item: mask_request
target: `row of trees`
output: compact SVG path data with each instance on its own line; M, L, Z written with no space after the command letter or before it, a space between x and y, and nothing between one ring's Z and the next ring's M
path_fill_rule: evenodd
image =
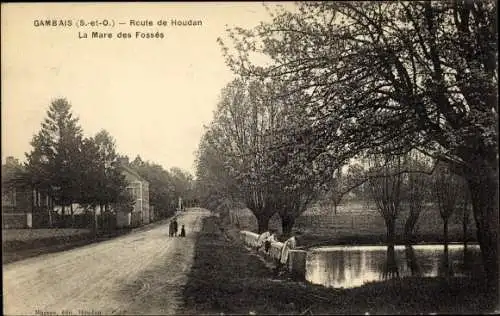
M127 195L125 188L127 184L124 177L119 169L117 152L114 140L108 132L103 130L92 137L85 137L78 121L71 111L71 106L66 99L56 99L51 104L39 131L33 138L31 143L32 149L26 156L27 160L25 173L22 178L29 181L30 185L51 197L55 204L61 206L64 217L67 207L73 213L72 205L76 203L94 208L99 207L102 213L108 211L111 204L118 204L122 207L133 208L133 199Z
M416 239L416 225L420 215L427 207L437 208L443 223L443 235L445 244L448 244L448 225L450 217L455 213L460 212L463 216L463 230L464 244L467 240L467 229L469 221L470 206L470 200L464 179L452 172L447 164L430 159L417 152L413 151L407 154L393 157L383 156L372 156L367 159L367 168L363 173L366 180L368 190L367 198L375 203L376 207L386 224L388 245L395 245L395 226L403 210L408 213L404 224L404 239L407 244L413 243Z
M208 198L222 201L233 200L248 206L259 219L259 230L264 229L269 208L279 212L285 223L287 215L302 211L307 203L329 188L341 169L353 158L382 157L381 161L371 160L378 173L391 172L382 177L369 176L373 195L383 196L398 191L402 181L392 171L410 177L414 172L401 172L403 157L414 150L445 166L466 183L472 204L477 233L489 285L495 292L498 288L498 231L497 62L496 1L454 1L396 2L300 2L293 12L280 8L270 11L272 22L264 22L252 29L235 28L228 31L232 46L219 39L229 67L241 77L223 91L217 111L199 147L198 166L199 183L216 194ZM451 179L444 178L438 195L443 218L449 213L445 183L450 184ZM386 205L380 203L378 208L387 214L388 229L398 206L391 202ZM416 218L420 207L415 202L410 213ZM415 190L410 196L415 201L421 199ZM260 64L261 56L270 62ZM379 188L394 188L382 193Z
M77 203L91 210L96 214L96 208L100 209L101 214L110 212L112 204L119 209L132 209L134 201L127 192L126 188L128 184L120 166L120 158L127 158L117 153L115 141L107 131L103 130L92 137L84 137L83 132L78 120L73 114L69 102L65 99L56 99L51 103L40 129L31 142L32 150L26 154L27 161L24 168L18 168L10 177L8 183L14 185L22 184L34 188L47 194L62 210L63 217L68 209L73 216L73 204ZM144 178L150 182L150 201L157 209L161 217L165 217L174 213L177 199L192 192L192 176L177 168L172 168L170 172L164 170L162 166L148 162L143 162L138 155L131 165Z
M165 218L173 214L178 206L178 200L180 196L184 200L194 200L194 181L191 174L177 167L173 167L169 170L165 170L162 166L156 163L142 160L139 154L130 164L139 174L142 177L148 181L150 185L150 195L149 199L151 204L154 205L156 214L161 218Z
M296 171L300 170L300 162L293 164L286 162L290 157L283 152L270 150L273 146L277 146L287 134L283 134L287 127L284 123L293 119L285 106L266 99L272 86L263 84L257 81L235 80L222 91L221 99L212 121L200 143L197 164L197 184L204 193L204 201L207 205L224 203L246 205L257 217L259 233L267 230L269 220L277 211L282 220L284 234L290 233L295 219L317 195L320 189L315 180L305 178L301 181L295 181Z

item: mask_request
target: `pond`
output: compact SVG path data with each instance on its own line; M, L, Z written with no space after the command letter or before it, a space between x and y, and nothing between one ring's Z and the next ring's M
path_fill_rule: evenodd
M479 246L469 244L465 252L462 244L449 244L446 250L444 245L423 245L407 246L399 245L391 247L385 246L337 246L313 248L308 253L306 261L306 280L312 283L337 288L351 288L360 286L368 282L385 280L390 278L410 276L424 277L449 276L466 276L476 273L481 272L482 268Z

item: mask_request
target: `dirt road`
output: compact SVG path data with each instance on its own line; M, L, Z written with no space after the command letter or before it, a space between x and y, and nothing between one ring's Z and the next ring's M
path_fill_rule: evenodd
M181 301L182 287L185 283L193 261L193 253L196 233L201 229L201 218L208 215L208 210L192 209L178 217L178 223L186 225L187 234L186 238L168 237L168 225L164 225L111 240L63 252L45 255L5 265L3 269L3 297L4 315L22 315L33 314L44 315L64 314L69 315L94 314L174 314Z

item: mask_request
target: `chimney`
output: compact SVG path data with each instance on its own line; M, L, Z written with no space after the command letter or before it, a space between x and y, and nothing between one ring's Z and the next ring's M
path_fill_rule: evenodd
M16 160L13 156L10 156L6 157L6 165L16 165L17 163L17 158Z
M129 158L127 157L119 157L118 160L120 165L128 166L129 162Z

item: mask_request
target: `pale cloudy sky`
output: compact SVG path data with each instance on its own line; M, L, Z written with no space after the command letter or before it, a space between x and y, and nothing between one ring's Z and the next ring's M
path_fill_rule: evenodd
M64 97L68 99L86 135L93 135L104 128L115 138L119 152L128 155L132 160L138 153L143 159L159 163L166 168L176 166L194 173L194 154L203 131L203 124L209 123L217 103L220 91L234 76L226 66L219 46L216 41L217 37L225 34L226 25L233 26L251 27L269 18L261 2L245 2L173 3L39 4L1 4L2 142L2 160L11 155L24 161L24 153L31 149L29 143L38 129L53 98ZM155 23L159 20L201 20L204 25L195 27L181 26L158 27ZM115 20L115 27L76 27L75 22L81 20ZM42 19L72 20L72 27L35 26L33 21ZM113 33L114 39L79 39L79 33L93 31ZM165 39L135 39L135 31L164 33ZM130 27L130 19L153 21L154 27ZM116 39L117 32L133 33L131 39Z

